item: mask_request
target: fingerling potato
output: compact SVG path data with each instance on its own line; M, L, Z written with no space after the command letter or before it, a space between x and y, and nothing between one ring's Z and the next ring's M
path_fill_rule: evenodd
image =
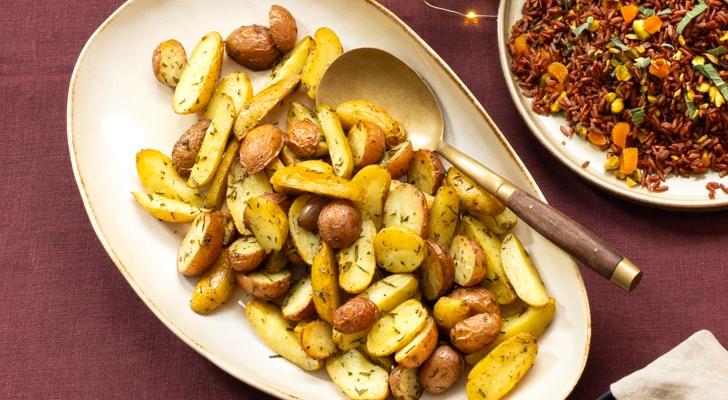
M303 69L301 76L301 82L309 98L316 100L317 91L321 79L325 71L328 67L337 57L343 53L343 48L337 35L330 28L322 27L316 31L314 37L315 45Z
M438 299L433 308L433 314L437 325L441 328L442 332L449 333L452 328L459 322L469 317L471 312L470 306L463 300L450 298L443 296Z
M487 272L487 266L484 252L476 242L464 236L460 235L453 238L450 248L450 252L454 261L455 271L455 283L464 287L475 286L484 280Z
M252 231L262 248L268 253L274 250L280 251L287 237L289 230L289 225L287 217L279 205L273 201L259 196L248 200L245 213L249 219Z
M322 240L320 235L309 230L304 229L300 225L301 216L306 206L314 196L309 194L306 194L296 198L290 208L288 216L289 226L289 231L298 253L306 264L312 265L315 257L322 247Z
M503 234L514 228L518 220L516 214L506 207L503 212L495 215L486 215L481 213L473 212L473 216L492 232L496 234Z
M337 255L340 270L339 275L339 284L342 289L349 293L359 293L368 287L372 281L376 268L376 260L374 247L373 243L376 235L376 229L372 220L363 220L361 234L352 245L347 248L342 249Z
M305 106L297 102L293 101L289 107L288 118L288 125L289 127L298 121L306 119L312 122L318 128L319 132L323 132L323 128L315 112L309 109ZM321 133L317 147L313 155L317 157L328 155L328 145L324 136Z
M255 24L253 25L239 27L229 34L225 41L225 51L230 57L243 66L253 71L261 71L271 68L280 54L280 50L275 45L274 40L269 28Z
M253 88L249 79L245 73L241 72L233 72L223 78L216 88L203 114L203 118L207 118L212 119L221 102L223 94L228 95L233 101L235 112L235 117L242 110L243 106L251 100L253 96Z
M205 197L205 207L212 208L218 210L222 208L227 192L227 178L234 162L238 161L239 142L234 138L228 142L225 152L211 181Z
M414 152L410 141L404 141L384 153L379 163L379 165L386 168L390 173L392 179L395 180L403 176L407 171L410 165Z
M190 304L191 309L196 312L202 314L206 314L215 310L230 299L235 291L236 285L235 273L227 258L222 252L215 263L201 278L193 292L192 298Z
M271 74L264 84L262 89L268 88L278 81L287 77L297 75L301 75L304 66L314 45L314 40L309 36L305 36L297 45L293 39L295 46L278 61L274 66ZM271 28L271 34L275 37L272 27Z
M437 346L439 337L437 327L433 316L428 316L425 326L410 342L406 344L394 354L395 359L402 367L413 368L417 368L424 363Z
M245 174L239 162L234 162L228 175L228 183L226 199L226 203L235 223L237 230L244 236L251 236L254 234L245 226L244 217L247 203L249 199L265 194L274 192L264 171L260 171L254 174L250 175Z
M131 193L136 202L156 218L169 222L181 223L193 221L197 215L205 210L180 201L169 199L155 194L151 194L139 191L131 192Z
M428 300L433 301L440 297L449 291L454 282L455 270L454 263L449 251L444 245L438 242L428 240L425 241L426 249L426 256L420 268L421 276L420 287L424 296Z
M345 303L337 309L333 316L333 326L342 333L349 335L365 331L369 329L379 318L380 313L376 304L367 298L361 297L355 297Z
M394 274L386 277L369 286L366 290L360 293L357 297L363 297L368 299L375 303L379 309L380 313L387 311L391 311L404 302L413 297L418 288L418 281L413 274Z
M354 167L354 162L352 152L337 115L327 104L320 104L314 109L321 124L323 134L327 143L332 165L336 176L348 179L352 174Z
M166 198L183 202L196 207L202 207L204 204L202 194L198 189L187 187L186 180L181 177L174 168L172 159L157 150L147 149L139 151L136 155L136 166L138 175L144 187L151 193L162 196Z
M230 97L226 94L222 94L220 102L206 132L188 181L187 186L191 188L197 188L208 184L213 178L222 158L227 142L235 115L234 103Z
M236 119L233 128L234 134L238 140L242 140L249 131L259 124L264 117L289 94L293 91L300 80L300 75L293 75L282 79L256 94L250 101L243 106Z
M384 134L381 128L373 122L365 121L360 121L351 128L348 132L347 137L352 153L355 168L360 169L370 164L374 164L380 160L385 150L385 141Z
M372 103L367 101L351 101L342 104L337 107L336 112L340 119L343 127L347 130L360 121L369 121L375 123L383 130L387 149L390 149L405 141L407 136L406 132L402 126L384 110Z
M461 200L464 207L469 211L481 213L487 215L495 215L505 211L505 206L483 188L479 186L471 179L462 173L456 167L452 167L448 170L447 177L447 185L454 188L457 192Z
M300 342L304 352L313 358L323 360L335 354L339 349L332 339L332 325L322 320L315 320L305 325L301 330L299 336Z
M383 316L374 324L367 335L367 348L370 353L377 356L382 356L392 354L411 341L420 331L425 325L427 321L428 312L418 300L410 299L401 304L390 312L385 312Z
M389 171L378 165L370 165L361 169L354 177L351 182L364 188L366 195L366 202L359 202L355 203L365 220L371 220L378 231L382 226L382 214L384 201L388 195L392 181Z
M320 195L345 199L364 203L367 199L367 194L364 188L357 184L342 178L299 166L294 165L282 169L274 173L270 180L271 184L275 187L302 191Z
M490 399L500 399L512 389L529 370L538 352L538 346L536 337L530 334L522 333L502 343L473 367L469 374L466 387L468 399L472 400L485 398Z
M287 256L281 251L274 251L269 254L264 263L262 268L265 272L270 274L279 272L280 271L287 267L289 260Z
M348 349L337 355L330 357L326 360L326 367L329 374L334 383L343 391L345 395L354 400L384 400L389 394L389 389L388 372L381 367L371 362L356 349Z
M227 248L226 253L229 262L234 270L239 272L246 273L254 270L266 259L267 255L265 251L260 245L255 237L244 237L236 240Z
M467 354L476 352L494 341L500 333L502 325L502 319L500 313L494 313L484 312L467 318L457 323L450 331L450 340L453 346L462 352Z
M302 119L295 122L288 127L286 144L293 153L300 157L310 157L314 155L321 138L321 132L317 126L309 119Z
M187 65L183 70L176 87L172 103L174 112L181 114L188 114L203 110L207 105L214 91L221 72L223 57L223 42L219 33L213 31L203 37L193 50Z
M193 167L197 159L199 151L205 136L205 134L211 122L211 119L203 118L194 124L184 132L174 146L171 155L174 167L180 176L189 177Z
M396 225L382 229L376 236L374 242L374 247L377 264L386 270L393 273L402 273L411 272L418 268L424 259L426 253L423 239L417 232L405 226Z
M414 185L425 193L435 195L445 177L446 172L440 159L430 150L421 149L414 152L412 160L410 163L407 174L409 183Z
M293 321L299 321L311 317L315 312L315 307L313 301L313 294L310 275L306 275L293 285L286 295L282 307L282 314L285 319Z
M450 388L465 372L465 364L462 355L448 345L443 344L437 347L430 356L420 368L420 381L427 392L434 394L439 394Z
M185 50L182 44L176 40L171 39L160 43L154 50L152 58L152 63L153 71L158 81L172 88L176 87L182 74L183 69L187 66L187 59Z
M284 145L284 133L274 125L270 124L263 124L255 127L244 137L240 146L240 162L244 171L248 174L253 174L264 169L267 165L277 157Z
M338 269L334 252L330 245L324 242L321 249L315 258L311 268L311 275L314 305L320 318L327 322L333 323L333 316L335 312L342 304L342 300L338 283Z
M398 364L390 373L389 378L389 382L391 393L396 399L403 400L416 400L420 398L423 392L423 388L419 380L419 369L415 368L409 368Z
M283 296L291 286L292 282L292 276L289 270L285 269L273 274L263 272L254 272L246 274L235 272L238 284L248 293L256 298L269 300Z
M548 304L549 299L545 288L537 269L521 243L515 235L512 233L504 238L501 250L501 258L505 273L519 297L525 302L530 305L538 307L542 307Z
M463 287L456 289L448 295L449 298L463 300L471 307L471 315L483 313L493 313L500 314L500 307L494 294L490 291L481 287Z
M212 213L206 212L200 214L196 217L181 244L178 251L177 260L177 269L179 273L190 276L202 274L209 269L220 255L225 232L224 228L219 219L215 217Z
M388 227L399 225L408 227L415 231L423 238L427 238L428 234L428 212L427 203L423 193L415 186L408 184L402 184L389 193L383 208L383 226Z

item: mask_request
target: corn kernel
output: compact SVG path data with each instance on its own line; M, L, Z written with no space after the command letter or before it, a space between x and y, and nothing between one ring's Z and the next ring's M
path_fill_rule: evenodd
M677 51L672 57L672 59L679 61L682 59L682 53L681 51Z
M710 85L706 82L704 82L697 86L697 90L702 93L705 93L709 91L710 89Z
M596 20L594 20L591 25L586 29L590 31L590 32L594 32L598 31L600 27L600 23Z
M610 92L605 95L605 101L609 103L613 102L616 98L617 97L616 93L612 92Z
M695 96L693 92L689 92L688 91L687 96L691 101L693 101Z
M701 56L697 55L699 56L695 56L691 61L691 62L693 66L700 65L704 65L705 63L705 58Z
M702 166L706 168L710 166L710 161L709 152L707 149L703 149L701 153L701 162Z
M607 159L604 165L604 169L607 170L615 169L619 168L619 157L615 155L614 155Z
M653 105L656 104L657 104L658 100L655 96L648 95L647 98L648 102Z
M706 139L707 141L707 135L705 135L701 136L698 140L697 138L696 144L700 144L703 143Z
M626 177L626 184L630 187L632 187L636 185L637 184L630 176Z
M686 44L686 42L683 36L681 35L679 35L678 40L681 46L685 46Z
M623 99L619 98L617 98L611 103L610 107L611 111L613 114L617 114L623 111L624 107L624 103Z

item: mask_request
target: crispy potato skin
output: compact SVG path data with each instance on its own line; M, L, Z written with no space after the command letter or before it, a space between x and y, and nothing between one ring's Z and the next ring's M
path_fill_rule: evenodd
M246 292L260 299L274 299L283 296L292 285L292 276L289 272L275 282L270 282L270 278L263 281L259 281L249 275L238 272L235 272L237 282ZM254 275L258 273L253 273Z
M377 321L379 317L379 310L376 304L367 298L361 297L355 297L338 308L334 314L333 319L333 326L338 330L345 334L352 334L361 332L367 329Z
M228 55L240 64L249 69L255 71L270 69L280 54L280 50L275 45L273 37L269 28L258 25L252 25L248 26L243 26L231 32L225 41L225 49Z
M321 212L326 205L331 202L331 199L323 196L313 196L304 206L298 218L298 223L300 227L312 232L318 231L318 220Z
M269 12L269 17L270 33L277 48L282 51L289 51L295 46L297 37L297 25L295 19L287 9L281 6L273 5Z
M205 136L206 131L211 123L211 119L201 119L184 132L174 146L171 155L174 167L180 176L186 177L190 175Z
M309 157L313 156L317 148L321 138L321 132L317 126L310 119L302 119L295 122L288 128L287 135L287 145L290 150L300 157Z
M413 158L408 170L408 182L415 185L424 192L430 195L435 195L442 183L446 175L446 172L442 163L435 153L429 150L420 149L413 153Z
M409 368L399 365L392 369L389 376L389 380L390 390L392 394L396 399L405 400L415 400L420 398L424 389L419 381L419 370L415 368Z
M500 313L481 313L459 322L451 329L450 334L451 343L459 350L467 354L473 353L481 349L493 341L500 333L502 325L502 319Z
M347 200L336 200L324 206L318 218L318 226L321 237L334 248L339 249L349 247L360 235L362 228L362 219L361 214L357 208Z
M271 124L263 124L256 127L247 134L243 140L240 147L240 162L244 171L248 174L253 174L262 170L272 161L276 158L282 149L284 144L284 134L280 129Z
M420 369L420 381L427 392L434 394L440 394L449 388L462 376L465 371L465 363L461 354L448 345L441 345L436 348L427 360L422 365Z
M455 290L446 297L448 297L465 301L471 308L471 315L483 313L492 313L500 315L500 307L496 297L491 291L481 287L469 287L467 288L459 288Z

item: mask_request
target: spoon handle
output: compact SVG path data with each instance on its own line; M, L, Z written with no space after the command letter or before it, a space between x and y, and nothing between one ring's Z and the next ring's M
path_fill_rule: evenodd
M437 151L452 164L497 198L537 232L589 268L626 290L630 291L635 288L641 279L643 273L631 262L597 236L564 214L519 188L481 164L443 141Z

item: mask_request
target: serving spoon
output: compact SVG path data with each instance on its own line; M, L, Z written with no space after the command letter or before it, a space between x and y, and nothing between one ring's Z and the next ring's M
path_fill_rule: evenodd
M442 112L436 97L427 83L414 69L397 57L383 50L374 48L357 48L344 53L331 63L319 83L316 104L327 104L333 108L347 101L366 100L382 107L405 128L414 148L428 149L439 153L453 165L513 211L522 220L547 239L589 268L627 291L634 289L641 280L642 273L639 268L594 234L565 215L505 179L444 141L444 124Z

